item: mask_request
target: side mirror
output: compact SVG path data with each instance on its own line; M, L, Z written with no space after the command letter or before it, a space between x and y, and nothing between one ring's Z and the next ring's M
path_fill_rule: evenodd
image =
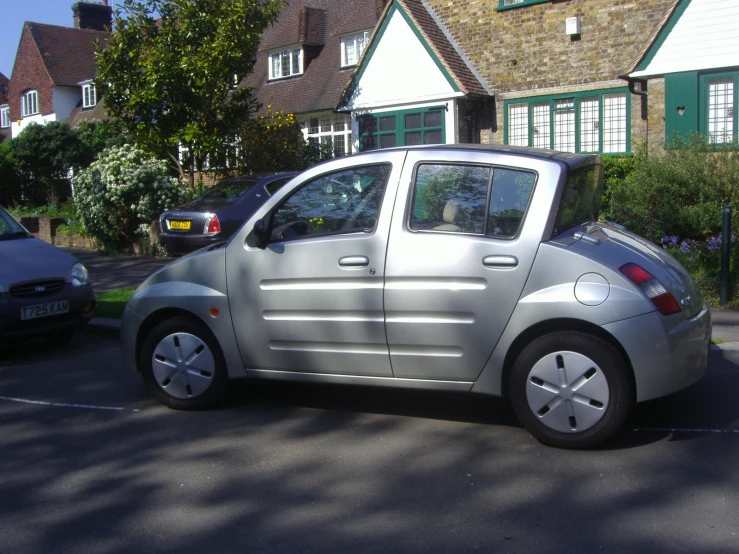
M262 249L266 248L269 236L268 231L267 217L265 217L256 221L252 231L248 236L246 241L248 246Z

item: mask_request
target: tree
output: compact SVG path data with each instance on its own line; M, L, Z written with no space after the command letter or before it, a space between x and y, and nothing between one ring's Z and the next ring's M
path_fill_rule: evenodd
M119 120L110 119L104 119L102 120L85 120L76 125L74 129L79 138L88 149L89 161L86 165L92 163L103 150L113 147L120 147L127 143L127 136Z
M234 137L258 107L250 88L236 88L235 83L252 71L263 30L276 19L282 0L125 0L114 16L115 33L111 35L106 48L98 52L98 87L105 88L104 101L109 112L123 123L133 141L156 154L169 157L183 176L184 171L178 156L179 145L187 147L195 162L214 152L225 151L229 145L229 137Z

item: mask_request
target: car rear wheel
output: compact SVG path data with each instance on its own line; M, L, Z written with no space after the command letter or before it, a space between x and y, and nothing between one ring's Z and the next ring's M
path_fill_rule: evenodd
M171 408L185 410L200 410L209 408L219 403L225 394L228 379L223 355L217 341L210 330L201 322L193 318L175 317L164 321L153 328L144 341L139 360L139 367L145 383L151 394L161 402Z
M552 446L566 448L590 448L601 444L615 434L626 420L634 400L627 366L621 355L612 345L595 336L579 332L563 331L545 335L535 340L524 349L514 364L509 382L509 394L513 408L520 421L540 442Z

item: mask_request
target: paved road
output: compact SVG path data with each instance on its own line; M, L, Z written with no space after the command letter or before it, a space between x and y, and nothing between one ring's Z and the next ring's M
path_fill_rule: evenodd
M151 401L137 376L122 370L117 342L83 333L59 350L40 343L19 347L0 366L0 553L53 553L352 552L688 552L717 553L736 552L739 541L739 401L739 352L711 352L710 374L694 388L638 408L625 431L607 449L585 452L562 451L542 446L515 422L504 403L458 395L372 389L243 383L233 386L225 407L204 413L173 412Z

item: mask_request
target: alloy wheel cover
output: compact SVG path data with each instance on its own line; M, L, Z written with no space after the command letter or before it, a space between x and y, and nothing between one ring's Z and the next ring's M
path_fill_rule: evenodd
M159 387L174 398L183 399L191 399L199 396L206 392L213 382L216 366L213 354L205 342L195 335L180 332L171 334L163 338L157 345L152 356L152 368L154 377Z

